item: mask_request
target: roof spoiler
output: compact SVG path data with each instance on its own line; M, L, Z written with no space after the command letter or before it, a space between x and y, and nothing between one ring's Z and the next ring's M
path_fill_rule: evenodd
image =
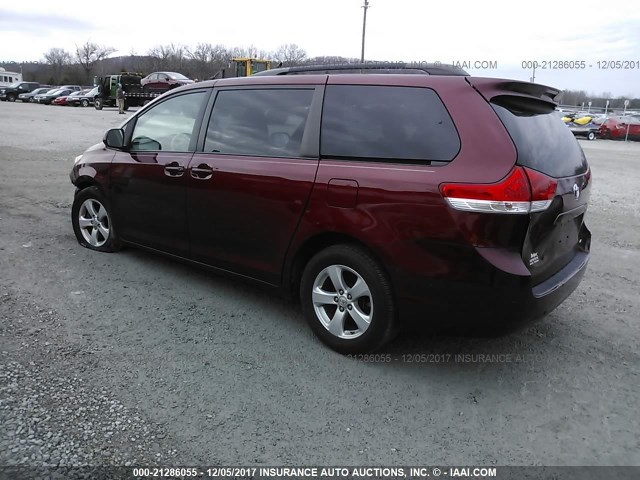
M489 78L484 78L466 77L467 82L475 89L489 102L497 103L510 109L526 111L534 113L545 113L553 110L558 104L555 99L560 92L558 89L540 84L520 81Z

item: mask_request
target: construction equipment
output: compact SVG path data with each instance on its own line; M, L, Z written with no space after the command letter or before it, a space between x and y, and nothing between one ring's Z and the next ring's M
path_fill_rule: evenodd
M271 69L272 62L269 60L245 57L237 57L232 58L228 68L224 68L214 75L211 79L238 77L247 77L257 73L263 72Z

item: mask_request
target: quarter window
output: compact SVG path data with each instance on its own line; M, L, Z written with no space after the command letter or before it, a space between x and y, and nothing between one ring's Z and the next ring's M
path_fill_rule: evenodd
M588 168L585 156L573 134L553 111L547 113L534 111L525 104L513 104L513 99L507 96L492 100L491 104L508 131L517 149L517 164L534 169L556 178L578 175L584 173Z
M173 97L155 106L140 116L137 120L134 128L130 147L130 151L156 151L191 152L195 150L195 143L194 128L205 98L205 92L197 92Z
M327 87L323 111L321 143L321 155L329 157L420 162L439 161L450 161L456 156L460 148L460 140L452 120L439 97L433 90L427 88L405 87L332 85Z
M295 157L300 156L302 140L314 92L314 89L258 89L254 90L225 90L218 92L209 125L204 149L206 153L215 153L241 155L287 157Z

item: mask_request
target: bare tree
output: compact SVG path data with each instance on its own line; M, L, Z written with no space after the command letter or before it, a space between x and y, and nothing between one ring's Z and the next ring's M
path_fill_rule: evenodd
M231 51L232 57L251 58L257 58L258 50L254 45L251 45L247 47L234 47Z
M170 57L170 53L165 46L157 46L150 49L147 53L147 55L153 58L152 69L157 70L165 69L167 66Z
M268 59L272 58L274 54L271 52L266 50L260 49L254 45L250 45L247 47L235 47L230 50L231 57L251 58L264 59Z
M116 51L113 47L101 46L88 40L81 46L76 45L76 58L84 71L86 79L90 77L92 69L95 63L103 60Z
M294 66L299 65L303 63L307 57L306 51L297 45L295 44L284 44L279 47L275 53L275 59L279 62L281 62L283 66Z
M190 60L192 73L194 77L202 79L211 77L214 74L227 66L231 60L232 54L227 48L222 45L213 45L209 43L198 43L195 48L188 50L187 54Z
M61 81L62 74L65 67L71 63L72 58L70 53L61 48L52 48L45 53L44 54L44 61L51 67L53 84Z
M167 45L159 45L149 50L147 54L153 58L153 70L170 70L184 73L183 71L186 67L186 61L189 54L189 50L185 45L171 43Z

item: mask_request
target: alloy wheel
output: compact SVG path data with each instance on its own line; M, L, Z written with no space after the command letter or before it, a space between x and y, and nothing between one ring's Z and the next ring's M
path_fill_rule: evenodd
M346 339L354 339L364 334L370 326L373 318L374 308L371 290L361 275L351 268L344 265L330 265L322 270L316 277L313 284L312 297L313 307L317 318L330 333L339 338Z
M83 238L92 246L97 248L103 246L109 238L110 230L110 221L107 210L98 200L90 198L84 201L79 210L79 225Z

